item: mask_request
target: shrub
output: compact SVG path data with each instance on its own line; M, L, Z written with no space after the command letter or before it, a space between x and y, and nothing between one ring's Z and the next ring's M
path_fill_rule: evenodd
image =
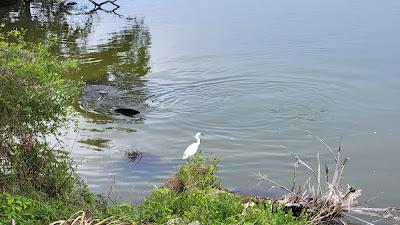
M2 193L0 196L0 224L10 224L13 219L19 224L30 225L44 224L48 224L52 221L62 218L67 217L76 210L76 207L72 205L66 205L63 201L59 200L44 201L44 200L36 198L31 198L19 195L11 195L7 193Z
M154 191L139 208L140 216L140 220L154 224L164 224L172 220L179 220L183 225L197 220L203 224L265 224L284 225L288 224L297 225L306 224L307 220L306 216L302 215L298 218L294 217L290 211L287 213L283 207L276 208L269 202L261 202L245 209L242 198L238 195L232 193L219 191L213 189L203 190L195 189L188 191L177 193L167 188L159 188Z
M302 214L298 217L294 217L292 212L286 210L283 206L275 208L272 203L259 203L252 207L248 207L245 211L239 218L240 224L262 224L285 225L298 225L307 224L309 218L304 214Z
M77 197L79 193L87 192L87 188L75 175L68 157L65 153L51 149L45 139L50 135L58 136L58 131L70 122L70 116L73 111L71 106L79 94L81 83L62 78L62 74L70 69L75 68L76 63L72 61L64 61L52 56L47 45L28 43L23 40L23 32L16 30L6 33L0 33L0 190L29 193L44 193L49 197L55 197L70 201L86 202L88 200L92 201L93 197L86 194L85 198Z
M243 202L243 198L239 195L221 190L220 185L220 179L216 176L217 168L217 160L207 160L198 153L190 160L188 164L183 165L178 169L178 173L168 180L167 186L161 188L157 188L144 202L139 208L140 221L156 224L163 224L173 221L180 221L179 224L186 224L194 221L198 221L204 224L294 224L298 225L306 223L307 218L303 215L298 218L293 217L291 211L287 212L282 208L273 207L273 204L269 202L261 202L251 207L245 208ZM175 189L182 186L184 189Z
M216 176L218 160L216 159L211 160L207 159L199 154L197 154L190 159L189 163L181 166L178 171L177 175L182 182L183 186L184 186L185 190L196 189L204 190L208 188L216 188L220 187L220 179Z
M68 115L71 111L71 106L79 93L80 87L79 83L62 78L61 75L68 70L76 66L75 61L62 61L52 56L48 50L49 46L24 42L22 38L23 33L15 30L6 34L0 35L0 138L3 149L17 144L31 147L37 141L37 137L43 137L49 134L55 134L59 128L66 124L68 120Z
M152 194L138 207L126 204L112 206L105 210L97 210L96 219L111 221L116 222L110 224L173 224L180 225L196 222L203 224L260 224L282 225L286 224L293 225L302 225L306 224L308 219L304 214L299 217L294 217L292 213L283 207L277 207L271 202L261 200L257 200L257 203L243 204L248 198L215 187L219 187L219 180L216 176L216 171L217 165L215 160L210 162L198 155L186 165L181 166L178 170L184 171L191 184L203 184L192 186L194 188L186 188L182 191L173 190L168 187L164 187L156 188ZM86 214L80 211L71 217L67 216L57 219L66 219L80 221L84 219L88 221L95 221L93 217L85 217ZM204 179L210 181L203 183L195 180L198 179ZM196 165L201 166L201 170L195 169ZM198 173L198 171L208 171L204 173Z
M73 191L77 178L71 169L67 159L64 153L48 149L48 146L43 144L38 144L29 149L19 145L11 147L11 153L6 160L8 165L6 169L7 173L3 175L0 183L4 188L7 184L8 189L18 190L22 192L29 192L40 191L45 193L50 197L60 197Z
M116 205L111 207L107 209L106 216L107 217L111 216L116 217L124 221L127 221L133 224L139 221L139 213L138 208L132 206L127 204L124 204L120 205Z
M54 221L64 218L68 218L77 211L85 210L90 218L97 215L101 216L106 214L106 208L105 204L93 201L89 201L82 203L69 202L59 198L49 198L46 196L40 195L37 193L34 195L12 194L5 192L0 193L0 224L10 224L13 219L19 224L30 225L45 224L49 224ZM86 194L82 194L83 199Z

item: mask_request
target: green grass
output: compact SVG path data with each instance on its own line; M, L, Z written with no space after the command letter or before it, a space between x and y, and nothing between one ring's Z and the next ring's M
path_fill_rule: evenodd
M261 202L245 209L241 197L227 192L221 192L217 193L214 189L202 190L194 190L177 193L167 188L158 188L147 198L143 204L137 207L126 204L112 206L106 209L100 207L80 206L71 205L59 200L43 199L18 195L11 195L7 193L0 194L0 224L11 224L12 218L20 224L32 225L37 224L49 224L53 221L63 219L67 219L76 212L81 210L85 210L97 218L102 219L112 216L131 223L158 224L165 224L171 220L180 221L180 224L186 224L197 220L203 224L248 224L301 225L307 223L307 217L304 215L298 218L292 216L291 212L287 212L282 208L274 208L270 202Z
M0 224L9 224L13 218L20 224L48 224L52 221L67 219L76 212L82 210L97 218L102 219L112 216L131 223L146 224L164 224L175 219L175 224L187 224L196 220L204 224L242 224L301 225L307 222L307 216L294 217L290 211L274 207L272 203L267 201L261 201L245 209L242 196L225 191L219 189L220 181L216 174L218 163L214 160L207 160L197 154L188 164L180 167L174 179L182 182L183 188L179 190L173 189L167 186L163 187L157 187L145 200L139 207L126 204L116 205L106 208L103 204L95 203L75 204L60 200L35 196L12 195L4 192L0 196Z
M200 190L196 189L179 193L174 192L168 188L158 188L149 196L143 204L138 207L127 205L114 206L108 210L109 216L116 216L133 223L141 222L147 224L165 224L170 220L180 221L180 224L187 224L191 222L198 221L204 224L250 224L301 225L307 223L307 217L303 215L297 218L293 216L291 212L287 212L282 208L274 208L270 202L261 202L245 209L242 199L240 196L226 192L217 193L214 189L204 190Z
M73 213L78 209L70 205L65 204L65 202L58 200L52 200L50 199L46 200L38 198L32 197L27 197L20 195L13 195L6 193L2 193L0 196L0 224L11 224L11 220L13 219L18 222L18 224L34 225L41 224L48 224L53 221L59 218L67 218Z
M287 212L282 208L273 207L271 202L260 202L245 209L242 196L228 192L219 190L220 180L216 175L217 167L217 162L214 160L207 160L197 154L189 163L182 166L178 169L175 179L182 183L183 187L181 191L172 189L168 187L158 187L154 191L141 205L137 207L127 204L115 205L105 209L100 206L94 206L82 205L78 207L73 205L69 205L62 201L52 200L46 200L2 193L0 200L0 223L7 224L11 219L15 219L21 224L46 224L53 220L66 219L72 214L77 211L91 209L91 214L96 216L102 219L111 216L133 223L156 224L165 224L171 220L180 221L179 224L186 224L197 220L203 224L272 224L276 225L285 224L299 225L307 223L307 217L303 215L297 218L293 216L291 212Z
M218 160L214 158L211 160L206 158L199 154L195 154L190 160L189 163L182 165L178 170L177 174L175 175L182 184L185 190L189 190L196 189L204 190L210 188L219 188L221 183L219 179L216 174L218 169Z
M173 219L178 219L183 225L197 220L203 224L290 224L296 225L305 224L308 219L303 215L298 218L294 217L291 212L287 212L282 208L273 207L271 202L264 201L254 205L245 209L242 196L225 191L221 191L220 184L220 180L216 175L218 167L216 159L209 160L198 154L197 154L186 164L181 166L178 170L177 174L172 177L168 185L156 189L135 212L140 221L156 224L164 224ZM129 220L136 223L139 220Z

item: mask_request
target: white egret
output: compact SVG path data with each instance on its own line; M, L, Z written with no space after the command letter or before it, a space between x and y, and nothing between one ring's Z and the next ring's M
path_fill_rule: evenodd
M197 141L198 142L193 143L187 147L183 155L182 159L186 159L194 155L197 151L200 144L200 136L204 134L198 132L199 133L196 133L195 138Z

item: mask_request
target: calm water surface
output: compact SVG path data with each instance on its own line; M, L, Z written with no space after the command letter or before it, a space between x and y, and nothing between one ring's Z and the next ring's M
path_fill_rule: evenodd
M399 205L400 172L400 43L400 2L395 0L383 1L286 1L216 1L152 0L140 1L118 0L122 7L116 11L122 16L101 12L91 15L70 16L59 14L49 17L37 4L28 11L15 8L13 13L2 12L2 21L27 28L32 40L46 40L50 34L57 34L63 42L54 51L61 56L78 58L81 70L69 76L86 80L88 93L80 102L80 127L78 133L67 132L66 141L78 166L78 173L87 179L92 190L107 193L111 190L121 199L139 201L152 189L152 184L159 184L183 162L180 158L185 147L194 141L193 135L199 131L206 134L202 141L201 150L221 158L221 174L223 184L231 189L254 192L265 192L270 186L258 184L251 175L260 171L274 177L282 183L290 184L292 159L290 152L299 153L307 162L314 162L316 152L320 151L323 158L330 159L330 154L314 136L319 136L336 149L341 135L344 153L351 158L345 181L363 189L367 199L384 192L372 205ZM127 106L139 109L143 113L135 119L109 114L110 107ZM132 149L142 150L145 154L140 162L132 163L125 157L125 152ZM106 89L109 94L104 98L99 98L100 89ZM74 13L86 4L79 4L70 13Z

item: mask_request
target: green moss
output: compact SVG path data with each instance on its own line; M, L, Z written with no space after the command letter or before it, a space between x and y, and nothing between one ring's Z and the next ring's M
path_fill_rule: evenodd
M136 130L132 128L121 127L117 129L120 131L122 131L128 133L132 133L136 132Z
M93 128L88 130L91 132L104 132L104 130L95 128Z
M81 140L78 142L89 145L94 146L101 149L102 148L106 148L108 143L109 143L110 140L104 139L98 138L100 139L87 139Z

